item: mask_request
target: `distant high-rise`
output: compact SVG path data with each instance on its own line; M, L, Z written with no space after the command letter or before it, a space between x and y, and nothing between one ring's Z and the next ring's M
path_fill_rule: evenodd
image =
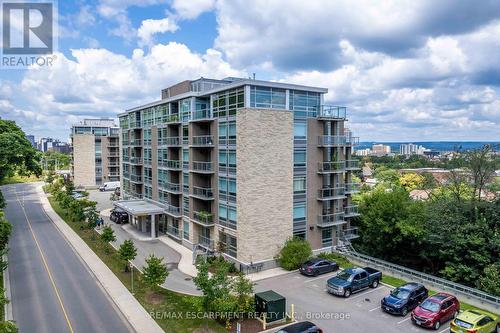
M427 152L427 149L420 145L418 145L411 143L407 143L409 144L401 144L400 147L400 154L408 156L413 155L423 155L426 150Z
M36 148L35 136L33 135L26 135L26 139L29 141L32 146Z

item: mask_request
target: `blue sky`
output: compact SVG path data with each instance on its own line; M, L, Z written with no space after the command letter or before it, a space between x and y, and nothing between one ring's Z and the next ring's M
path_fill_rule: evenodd
M330 90L325 103L348 105L350 128L364 141L495 140L500 140L500 4L495 0L473 1L391 0L374 2L370 0L292 0L286 1L268 0L122 0L59 1L59 55L52 69L0 70L0 117L17 121L27 133L68 139L70 125L86 117L113 117L125 109L158 99L161 89L182 80L201 77L249 76L256 72L257 78L326 87Z

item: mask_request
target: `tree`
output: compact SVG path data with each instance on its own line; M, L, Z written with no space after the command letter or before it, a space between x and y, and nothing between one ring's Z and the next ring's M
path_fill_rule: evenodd
M158 290L159 286L165 282L165 280L169 274L167 267L163 262L163 258L156 257L155 255L151 254L146 260L146 265L143 269L143 273L142 278L145 283L155 292Z
M409 192L415 189L419 189L423 187L424 181L424 177L418 174L414 173L404 173L406 174L402 174L399 178L399 182L401 186L402 186Z
M5 200L3 196L3 194L0 190L0 209L4 209L6 205L5 202Z
M105 226L102 230L101 239L107 243L116 241L116 237L114 234L114 230L109 226Z
M244 273L240 273L233 282L231 286L233 293L236 297L237 309L238 312L249 313L254 311L254 300L252 296L254 292L254 283L245 277Z
M399 174L396 170L390 169L382 169L381 167L376 170L375 175L376 179L381 182L384 183L391 185L398 185L399 183Z
M291 238L287 239L283 247L278 254L276 258L279 263L281 267L287 270L291 270L298 269L300 265L312 256L312 251L309 243L305 240L300 238Z
M0 322L0 332L5 333L18 333L19 331L14 322L12 321L4 321Z
M128 261L134 260L137 255L137 249L136 249L132 240L125 240L120 246L120 247L118 252L120 257L124 262L125 260L125 272L129 271L128 270Z
M3 212L1 210L0 213L0 254L3 254L7 247L10 235L11 235L12 230L12 226L6 219Z
M7 177L11 176L16 173L23 175L28 175L35 174L36 176L40 176L42 171L39 162L38 152L32 147L31 143L27 140L24 132L18 127L14 121L4 120L0 119L0 184Z
M474 199L480 200L487 183L492 179L495 172L500 166L500 158L496 155L492 155L492 146L486 145L479 149L468 151L465 156L465 162L470 173L473 190Z
M482 290L488 293L496 296L500 296L500 263L495 263L497 264L492 264L487 266L484 270L484 274L480 278L478 283L478 287Z

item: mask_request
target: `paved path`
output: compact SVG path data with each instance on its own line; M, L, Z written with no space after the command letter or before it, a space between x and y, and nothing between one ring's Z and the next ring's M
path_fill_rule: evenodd
M49 333L66 332L128 332L132 331L127 322L115 306L94 276L45 213L41 205L34 184L18 184L1 187L8 206L5 211L8 219L13 226L13 233L9 244L10 248L8 255L13 316L21 332L45 332Z

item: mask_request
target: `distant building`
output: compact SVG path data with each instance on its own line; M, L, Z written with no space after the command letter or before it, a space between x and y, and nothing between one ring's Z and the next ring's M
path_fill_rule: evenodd
M414 155L424 155L425 151L429 150L427 149L421 145L417 145L412 143L408 143L406 144L401 144L400 147L400 154L403 155L409 156Z
M372 147L372 151L371 155L380 156L388 155L391 154L391 148L389 145L379 144L374 144Z
M367 156L371 155L371 150L368 148L364 149L357 150L353 153L357 156Z
M34 135L26 135L26 139L30 142L32 146L36 148L36 144Z
M73 125L71 132L71 137L73 150L72 159L72 173L75 186L94 187L109 181L120 181L119 154L119 129L112 119L85 119L83 122Z
M56 141L57 142L53 142L52 145L47 151L53 151L65 154L67 154L71 153L71 146L69 143Z

